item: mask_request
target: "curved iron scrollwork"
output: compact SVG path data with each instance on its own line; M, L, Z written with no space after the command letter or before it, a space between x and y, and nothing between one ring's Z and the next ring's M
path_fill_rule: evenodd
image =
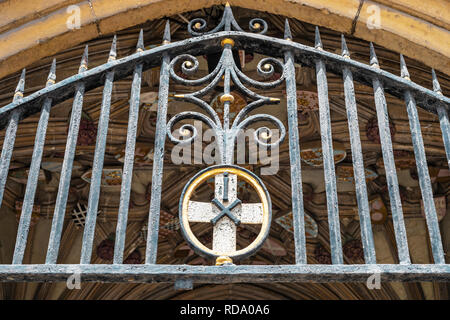
M178 138L173 135L174 126L182 120L193 119L201 121L214 131L221 160L220 164L232 164L235 142L240 132L256 122L265 121L274 124L280 133L277 139L268 143L269 139L273 136L272 129L265 127L258 128L253 135L258 145L266 147L276 147L284 140L286 133L283 123L274 116L267 114L258 114L247 117L249 113L264 105L278 104L280 100L258 94L243 85L246 84L259 89L268 89L277 87L285 81L285 68L283 63L274 58L264 58L257 64L257 73L266 79L274 75L276 69L281 71L281 76L276 80L264 82L252 79L239 70L233 57L232 49L235 41L226 37L222 42L223 51L218 63L212 72L201 78L192 80L183 78L176 73L175 67L179 65L183 75L192 76L197 72L199 63L196 57L188 54L179 55L172 60L169 66L170 77L176 82L188 86L208 85L195 92L181 95L174 95L175 99L193 103L202 109L207 115L193 111L179 113L169 120L167 126L167 134L172 143L187 144L193 142L197 135L197 129L192 124L183 124L179 129L182 138ZM211 106L201 98L216 88L223 78L223 93L219 98L224 107L222 123L218 114ZM252 101L240 110L230 125L229 106L235 100L231 93L231 81L236 89ZM232 11L227 9L219 26L234 20L232 14L227 14ZM194 19L190 24L194 22L199 19Z
M345 281L364 281L375 272L383 272L389 280L447 280L450 273L450 266L445 262L418 114L417 105L438 115L448 162L450 167L450 126L448 114L450 99L442 95L436 75L433 70L433 91L411 82L404 59L400 57L401 77L380 69L373 45L370 49L370 65L352 60L342 36L342 55L324 50L317 28L315 47L294 42L286 19L284 40L264 35L269 28L262 18L251 19L246 33L238 24L227 4L219 24L208 32L206 20L197 17L188 24L188 32L196 38L170 43L170 26L167 21L162 46L144 51L142 30L135 54L116 60L116 43L114 39L107 63L89 70L87 46L77 74L55 83L56 61L52 65L46 87L24 98L25 71L21 77L13 101L0 109L0 129L6 128L0 163L0 205L3 197L19 121L35 113L41 112L20 221L12 266L0 265L0 281L9 281L66 279L70 275L81 270L87 279L125 281L124 274L132 275L136 281L166 281L198 279L205 282L244 281L270 281L275 278L290 281L312 280L317 281L342 280L345 272ZM166 136L175 143L192 143L198 134L196 127L183 120L200 120L215 131L220 153L220 165L201 172L201 179L214 177L217 188L215 207L208 203L196 203L209 210L191 210L195 214L207 212L199 216L189 216L189 192L186 198L186 220L211 221L215 226L223 216L234 216L233 223L245 221L266 226L259 241L245 255L257 250L267 234L271 218L269 197L263 184L250 173L232 165L235 141L240 131L257 122L271 122L281 133L275 140L271 127L262 126L255 130L254 137L258 145L276 147L288 134L291 172L292 218L295 248L295 266L235 266L231 269L204 266L201 274L192 266L156 266L165 144ZM323 159L330 235L330 246L333 266L307 265L301 166L294 62L315 68L316 72ZM128 268L123 261L139 108L142 72L160 65L161 69L146 252L146 265ZM114 265L90 265L106 144L113 82L133 74L127 141L114 253ZM372 86L387 178L393 223L400 265L376 265L376 260L366 186L354 81ZM408 115L434 263L424 266L411 264L406 236L390 133L385 92L405 101ZM45 265L22 266L27 239L51 106L74 97L66 148ZM104 86L87 215L80 264L66 265L57 264L84 96L84 92ZM362 243L366 265L344 265L342 250L327 81L327 71L343 77L345 102L348 120ZM198 106L204 112L188 111L179 113L167 121L169 79L187 86L204 86L197 91L174 97ZM283 123L271 114L251 113L264 105L278 104L280 100L256 93L245 86L263 90L274 88L286 84L287 134ZM253 80L241 71L233 58L233 47L269 56L258 63L257 71L266 81ZM232 212L239 204L239 198L230 204L225 202L237 198L236 183L238 176L246 178L261 195L261 211L253 203ZM222 51L217 66L207 75L197 79L186 79L175 72L178 67L185 76L194 76L200 66L196 57L220 45ZM250 101L237 113L231 124L230 105L233 100L232 90L241 92ZM219 99L224 104L223 117L203 98L221 85L224 80ZM176 138L171 132L178 123L184 139ZM281 73L279 78L270 80L276 71ZM261 215L249 215L248 207Z
M188 25L188 32L193 36L201 36L216 33L220 31L231 31L232 29L243 32L244 31L239 25L235 19L231 9L230 5L227 3L221 20L217 26L210 31L206 31L207 25L205 19L201 18L196 18L190 21ZM268 29L268 23L263 19L259 18L255 18L250 20L249 24L249 28L251 31L262 35L266 33Z

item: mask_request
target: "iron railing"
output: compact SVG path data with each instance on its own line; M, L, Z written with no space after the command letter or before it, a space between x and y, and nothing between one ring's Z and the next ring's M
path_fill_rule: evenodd
M445 260L417 110L417 106L438 115L447 157L450 166L450 131L448 114L450 99L442 95L437 78L433 70L433 90L426 89L411 81L402 55L400 77L380 69L373 46L370 47L370 66L351 59L343 35L342 40L342 56L323 50L318 28L314 48L294 42L286 19L284 40L266 36L267 22L258 18L250 21L251 33L244 32L235 21L230 7L226 6L222 20L215 29L205 33L206 21L198 18L189 23L188 30L195 38L170 43L170 23L166 24L163 45L149 50L144 50L143 35L141 30L136 53L116 60L116 37L113 42L108 62L91 70L87 69L88 51L86 46L78 74L56 83L56 63L52 64L46 87L24 98L25 70L23 72L12 103L0 109L0 129L6 129L0 163L0 205L2 200L19 121L35 113L40 113L34 148L17 235L12 265L0 265L0 281L65 281L71 274L80 273L83 281L188 282L222 283L226 282L349 281L366 281L371 274L379 273L382 281L450 281L450 267ZM283 131L284 125L275 117L262 114L247 116L249 112L265 104L276 104L278 100L257 94L246 88L245 84L258 88L273 88L284 82L286 86L288 132L292 188L292 204L295 250L295 264L259 266L225 264L220 266L162 265L156 264L164 150L166 136L177 142L170 132L174 124L182 119L198 119L213 128L221 143L221 165L232 165L235 130L258 120L270 121ZM330 238L332 265L307 265L295 77L294 63L316 68L320 123ZM145 265L123 265L123 257L134 157L142 71L161 66L154 158ZM128 128L113 265L90 264L98 207L113 82L131 75L132 81ZM377 264L371 224L355 96L354 81L373 87L384 163L400 264ZM411 264L408 247L394 159L385 92L405 101L408 115L434 263L425 265ZM31 265L22 264L29 228L51 106L74 97L66 147L45 264ZM83 238L80 264L70 265L57 263L82 109L84 92L104 85L94 158L86 221ZM344 265L342 251L327 81L327 71L342 76L350 137L357 200L365 262L361 265ZM271 56L258 64L259 74L270 75L276 67L283 69L281 78L271 82L258 82L247 77L234 64L231 52L232 47ZM195 103L207 113L184 112L167 121L167 109L170 78L185 85L208 85L195 93L174 96L174 98ZM195 56L214 53L222 47L222 57L214 71L201 79L187 80L180 77L173 70L175 63L182 62L182 72L192 74L197 70L198 62ZM231 79L245 95L253 100L238 115L233 124L229 123L227 105ZM224 97L225 112L223 125L212 107L199 98L216 86L223 75L224 79ZM192 127L184 126L193 133L191 142L195 133Z

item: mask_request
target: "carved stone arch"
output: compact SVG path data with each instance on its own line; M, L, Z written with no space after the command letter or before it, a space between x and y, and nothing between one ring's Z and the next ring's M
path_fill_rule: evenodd
M2 64L0 71L0 79L38 60L105 34L109 34L154 19L226 3L222 0L199 0L195 1L183 0L99 0L91 1L69 0L57 0L38 2L31 0L8 0L0 3L0 11L3 17L0 23L0 60ZM348 0L304 0L300 1L272 0L262 2L258 0L235 0L230 4L233 6L279 14L355 36L408 56L445 73L450 72L450 49L446 44L450 42L449 25L449 8L446 0L431 0L426 2L402 0L388 1L384 0L370 1ZM76 12L80 12L80 28L68 29L67 20ZM69 10L72 5L78 6L79 10ZM378 22L373 20L374 14L380 18Z

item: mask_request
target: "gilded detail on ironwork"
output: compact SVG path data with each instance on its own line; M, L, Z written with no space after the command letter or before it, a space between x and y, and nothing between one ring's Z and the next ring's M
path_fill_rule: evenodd
M175 281L229 282L276 281L363 281L378 271L388 280L447 280L450 273L443 249L438 222L446 211L444 198L433 199L434 182L448 177L428 168L422 131L437 135L428 127L421 128L418 106L439 116L447 162L450 158L449 99L443 95L433 70L433 91L411 82L403 56L400 77L381 69L372 44L369 65L353 60L342 36L342 52L326 51L316 27L314 47L295 42L287 20L284 29L284 40L265 35L269 27L262 18L250 19L246 33L238 24L228 3L220 20L213 28L201 17L188 22L187 30L195 38L171 42L170 24L167 20L161 46L150 46L145 50L142 30L135 53L125 57L118 57L114 38L107 62L89 70L87 45L76 75L57 82L54 60L44 88L24 97L25 73L23 69L12 103L0 108L0 128L5 129L0 164L0 204L16 195L5 188L8 180L23 189L25 196L18 209L19 226L11 265L0 265L0 281L59 280L78 272L87 280L160 282ZM263 180L270 185L277 215L272 230L283 233L283 241L268 238L272 217L271 196L260 178L261 162L245 168L234 165L238 133L247 128L255 129L254 137L258 146L284 149L283 172ZM422 205L433 264L412 264L403 214L404 193L396 173L408 177L422 195ZM214 132L218 164L190 176L189 168L167 165L166 137L175 144L191 144L201 133L192 122L197 119ZM45 264L23 265L25 254L39 203L38 197L48 197L41 185L54 190L56 198L45 202L45 213L51 224ZM401 124L395 137L385 92L405 101L414 154L394 153L395 142L406 135ZM112 265L91 265L95 237L98 233L97 216L105 220L108 207L117 221L114 243L110 242L99 252L108 251ZM377 264L372 224L385 224L388 219L399 264ZM76 203L71 220L84 229L79 264L61 264L61 248L73 242L63 234L72 203ZM204 257L215 260L217 266L192 267L192 261L181 260L182 265L170 265L158 251L160 236L167 246L177 242L174 252L187 251L201 255L199 264L206 264ZM39 114L30 167L17 160L27 155L22 139L15 140L22 120L34 114ZM145 242L145 264L141 265L141 254L128 244L136 206L149 212L138 242ZM343 247L357 250L359 260L364 253L364 264L355 266L344 261L342 238L349 229L358 230L351 220L359 220L362 247L353 243ZM287 260L273 266L227 265L250 256L260 249ZM329 242L315 258L333 265L308 265L306 237ZM53 106L64 105L70 118L56 139L50 115ZM372 86L375 109L357 104L354 81ZM302 91L317 87L317 92L301 91L296 71L304 67L315 72L315 77L305 76ZM370 118L366 143L363 154L359 125ZM101 104L84 108L85 91L89 91L88 102L96 94L102 95ZM195 194L203 184L209 184L215 190L211 200L204 194ZM86 190L87 205L74 199L79 195L74 183ZM209 69L206 75L199 76L200 59L205 54ZM196 234L196 224L211 225L212 233ZM333 81L328 89L330 73L342 78L344 92ZM164 189L165 169L171 170L173 184ZM63 146L66 139L65 149L54 151L47 142L55 139ZM299 112L307 112L311 126L305 131L305 121L299 121ZM113 93L125 96L126 106L117 106ZM123 93L122 84L132 78L130 96ZM83 109L95 115L95 122L83 120ZM340 199L354 192L356 202L338 201L338 190ZM101 206L108 190L116 195L108 198L108 205ZM252 60L260 54L266 56L254 67ZM108 144L118 136L124 139L111 148ZM179 194L178 220L176 204L168 205L167 198L177 201ZM147 135L140 134L141 122L146 122ZM275 117L268 111L281 102ZM310 208L323 211L322 215L308 214ZM247 74L245 70L256 71L261 80ZM153 117L147 117L150 96ZM178 236L178 227L191 249ZM180 195L181 182L190 178ZM268 263L249 259L249 264ZM279 146L287 136L289 145ZM150 179L133 183L144 175ZM148 85L141 91L142 79ZM281 99L268 95L284 94ZM288 259L295 260L295 264L287 265ZM86 168L88 161L92 161L92 168ZM281 106L287 113L280 116ZM375 186L380 180L384 188ZM326 45L332 42L329 33Z
M258 177L248 170L233 165L220 165L208 168L200 172L190 180L183 190L179 207L181 228L183 235L194 251L205 257L219 259L216 261L220 266L222 257L241 259L250 255L260 248L267 237L271 222L271 204L270 197L264 185ZM245 248L236 250L236 238L237 226L243 224L262 224L259 234L255 240ZM212 223L213 227L213 242L212 249L207 247L198 240L190 226L190 222ZM238 179L244 180L255 190L261 202L257 203L244 203L238 198L237 185ZM211 178L215 179L214 199L210 202L200 202L191 200L196 190Z

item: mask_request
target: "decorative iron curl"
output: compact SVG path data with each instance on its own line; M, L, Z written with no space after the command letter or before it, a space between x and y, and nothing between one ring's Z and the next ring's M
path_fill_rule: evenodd
M204 31L205 31L207 27L207 22L202 18L195 18L189 22L187 27L190 34L194 36L198 36L204 33L201 32ZM198 31L194 31L194 29L196 30Z
M264 142L269 140L273 135L273 129L266 127L261 127L255 130L254 134L254 138L258 146L269 147L273 148L278 146L284 141L286 134L286 130L284 126L281 121L277 118L271 115L267 114L256 114L258 115L253 115L240 122L236 127L234 140L237 139L237 136L241 130L243 130L250 125L257 122L262 121L268 121L274 124L280 130L280 135L277 140L270 143ZM267 134L267 138L262 137L262 133L264 132ZM262 138L266 141L260 139Z
M178 100L190 102L196 105L205 111L210 117L209 119L214 123L216 128L222 128L222 125L219 117L216 111L207 103L201 99L198 98L192 94L188 94L190 95L184 95L183 97L179 97L175 96L176 99Z
M221 31L222 28L225 24L224 16L223 15L222 19L218 25L213 29L209 31L204 31L207 29L207 25L206 21L202 18L196 18L192 20L188 23L188 31L193 37L200 36L215 33L219 31Z
M255 18L249 21L249 29L253 32L255 32L259 34L264 34L266 33L268 29L268 25L266 21L261 18ZM261 31L261 27L262 25L262 29Z
M171 77L174 81L184 85L193 86L197 86L206 83L216 76L222 68L223 64L223 58L220 59L219 62L213 71L209 74L201 78L191 80L182 78L175 73L175 65L179 63L181 59L184 60L181 64L181 70L183 74L190 76L194 74L198 71L199 63L197 58L191 55L187 54L181 54L172 60L169 66L169 72Z
M246 75L235 65L234 70L238 78L244 83L252 86L259 89L271 89L276 87L284 81L285 77L285 65L280 61L274 58L269 57L260 60L257 66L257 70L258 74L265 78L271 77L274 73L276 68L274 67L277 66L281 71L281 75L279 79L273 81L267 82L263 82L255 80L251 78Z
M207 22L202 18L196 18L192 20L188 23L188 32L194 37L206 35L214 33L221 31L231 31L232 29L243 32L244 30L240 27L235 18L230 7L225 5L225 9L220 22L215 28L209 31L206 31L207 27ZM268 29L268 25L266 21L261 18L255 18L249 21L249 27L250 31L257 33L262 35L266 33Z
M236 70L235 69L235 65L230 71L231 78L233 82L240 91L248 97L254 100L264 100L269 101L270 99L269 97L263 96L251 90L244 86L240 79ZM253 79L251 79L247 77L247 79L251 80Z
M174 116L168 121L167 126L167 135L170 141L175 144L186 145L191 143L197 138L198 132L194 125L190 124L184 124L178 129L182 137L187 137L189 131L191 135L186 139L180 139L175 137L172 132L174 131L173 127L179 122L183 120L191 119L196 120L200 120L213 130L217 134L215 135L222 133L222 128L217 127L213 120L207 116L203 114L196 112L182 112Z

